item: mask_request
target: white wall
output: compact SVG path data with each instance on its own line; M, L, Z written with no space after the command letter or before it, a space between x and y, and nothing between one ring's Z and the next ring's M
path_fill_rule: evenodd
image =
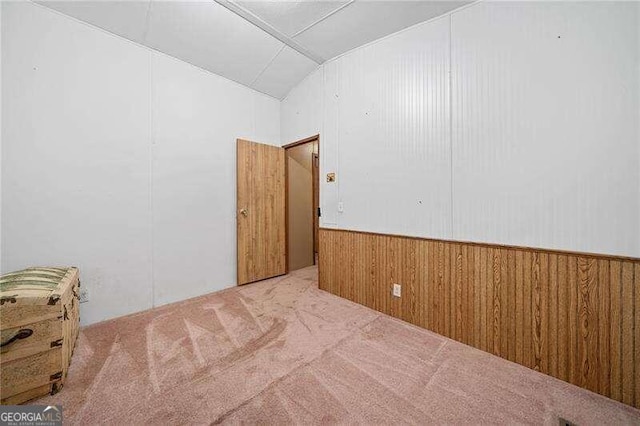
M322 93L323 73L323 67L319 67L305 78L287 97L287 101L282 103L281 112L282 110L281 119L282 143L287 144L317 134L321 132L322 124L323 92Z
M59 264L80 266L82 283L90 292L90 302L81 305L82 323L87 324L235 285L235 138L240 137L274 143L280 142L279 102L239 85L31 3L2 3L2 202L2 271L8 271L38 264Z
M638 2L554 2L535 4L502 4L486 2L456 13L452 20L452 84L455 107L453 115L454 239L501 242L527 246L562 248L582 251L640 256L640 198L638 194L640 136L637 117L640 109L640 89L637 71L640 63Z
M324 71L335 73L338 96L333 98L337 104L338 185L340 202L344 204L344 212L338 214L338 226L350 229L357 229L362 226L385 233L446 238L451 230L450 144L448 66L449 62L449 19L442 18L353 52L336 60L336 67Z
M2 102L0 101L0 255L0 259L2 258L2 225L1 227L2 221L2 160ZM0 99L2 99L2 62L1 58L2 46L2 7L0 7ZM1 274L3 273L2 264L0 260L0 273Z
M282 103L282 134L299 139L321 130L321 173L337 173L337 183L321 185L322 226L346 229L634 256L640 257L640 132L638 121L640 94L640 5L633 2L547 2L531 3L481 2L391 36L326 63L316 73L324 78L307 78ZM324 102L321 114L312 106L317 97ZM344 212L338 212L338 202L343 204Z
M153 98L152 105L153 141L152 185L154 302L162 304L202 294L236 283L236 137L277 144L279 140L279 101L257 93L174 59L155 53L151 61Z

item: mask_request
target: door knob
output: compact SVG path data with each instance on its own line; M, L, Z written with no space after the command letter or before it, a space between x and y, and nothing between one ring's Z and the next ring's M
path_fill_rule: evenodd
M248 213L247 209L243 208L240 211L241 214L246 217L248 214Z

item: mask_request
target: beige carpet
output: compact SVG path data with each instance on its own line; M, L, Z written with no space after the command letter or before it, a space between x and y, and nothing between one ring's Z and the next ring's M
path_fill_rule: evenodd
M640 424L640 411L469 347L318 290L316 269L312 267L275 279L228 290L95 325L82 329L66 385L59 394L41 399L38 403L62 403L67 424L171 424L252 423L275 424L354 423L367 424L486 423L522 423L558 425L558 416L577 424Z

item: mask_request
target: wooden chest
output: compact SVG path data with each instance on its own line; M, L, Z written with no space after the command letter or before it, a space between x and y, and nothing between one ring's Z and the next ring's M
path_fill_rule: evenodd
M54 394L63 386L79 330L79 281L77 268L32 268L0 276L0 370L0 403L5 404L18 404L49 393Z

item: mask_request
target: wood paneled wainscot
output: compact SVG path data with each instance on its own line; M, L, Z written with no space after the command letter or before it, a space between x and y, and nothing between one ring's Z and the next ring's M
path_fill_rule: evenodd
M640 311L640 292L636 288L640 280L640 259L564 252L483 244L442 241L321 228L319 262L321 289L467 344L622 402L640 408ZM392 297L392 283L402 284L402 298Z

